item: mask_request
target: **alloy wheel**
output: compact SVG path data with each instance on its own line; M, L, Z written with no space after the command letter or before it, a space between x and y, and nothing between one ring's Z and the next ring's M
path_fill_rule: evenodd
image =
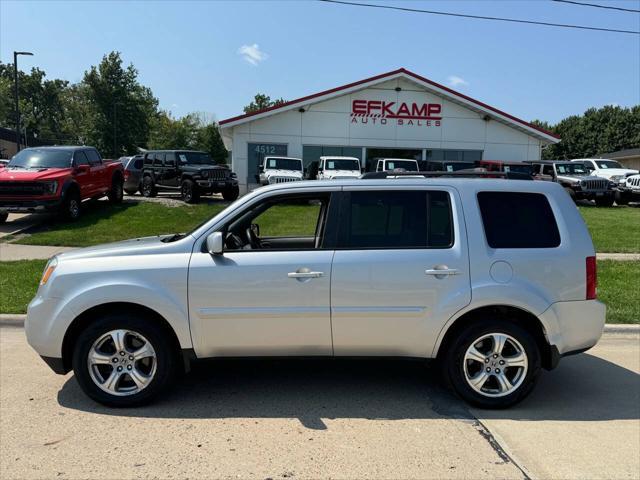
M465 352L463 363L465 378L471 388L482 395L489 397L500 397L511 394L523 384L528 368L528 358L526 352L520 343L513 336L503 333L490 333L480 337L473 342Z
M142 335L134 331L122 329L110 331L99 337L93 344L87 356L87 365L91 379L100 389L112 395L121 396L133 395L140 392L151 383L155 375L157 367L157 360L156 353L151 343Z

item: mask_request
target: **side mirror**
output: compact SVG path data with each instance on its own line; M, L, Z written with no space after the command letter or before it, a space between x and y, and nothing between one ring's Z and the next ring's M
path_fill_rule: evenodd
M81 164L83 165L78 165L75 170L76 170L77 173L86 173L90 171L90 166L85 164Z
M221 255L223 252L223 234L220 232L215 232L207 237L206 244L208 252L213 255Z

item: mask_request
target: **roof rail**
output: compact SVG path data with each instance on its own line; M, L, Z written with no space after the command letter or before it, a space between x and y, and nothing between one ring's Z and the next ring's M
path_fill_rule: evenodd
M475 171L471 169L467 170L461 170L452 172L446 171L411 171L395 172L391 171L371 172L364 173L360 178L363 179L380 179L404 177L414 177L421 176L426 178L437 177L466 178L497 178L523 180L533 180L531 176L525 173L515 172L499 172Z

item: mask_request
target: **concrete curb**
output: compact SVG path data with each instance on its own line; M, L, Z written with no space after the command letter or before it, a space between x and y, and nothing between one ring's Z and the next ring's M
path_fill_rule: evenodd
M640 324L606 324L604 328L604 333L620 333L633 334L640 333ZM27 316L23 314L0 314L0 326L13 326L22 327Z

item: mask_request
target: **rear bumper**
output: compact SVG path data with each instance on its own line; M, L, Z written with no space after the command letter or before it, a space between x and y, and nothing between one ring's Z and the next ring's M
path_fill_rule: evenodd
M44 199L8 199L0 198L0 210L12 213L31 213L51 211L59 209L62 203L62 198Z
M547 330L547 339L552 348L557 349L558 356L565 356L584 351L594 346L602 336L606 317L606 305L596 300L586 300L584 301L577 301L557 302L550 306L540 317Z

